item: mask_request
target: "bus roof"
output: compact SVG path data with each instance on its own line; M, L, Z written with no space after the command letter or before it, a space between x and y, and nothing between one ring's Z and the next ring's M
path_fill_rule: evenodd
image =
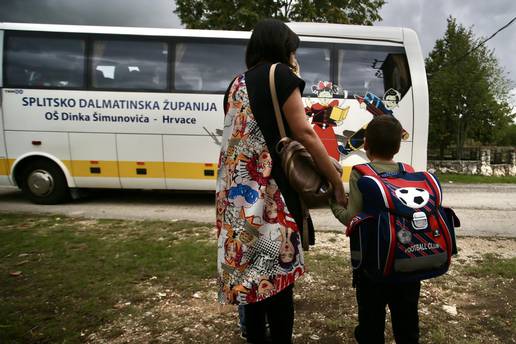
M399 27L372 26L352 25L325 23L316 23L292 22L287 24L290 28L300 36L328 37L335 38L363 39L368 40L381 40L399 42L403 42L403 28Z
M0 23L0 30L12 30L46 32L82 33L93 34L117 34L126 35L159 36L197 37L214 38L225 38L248 39L250 36L250 31L199 30L187 29L163 28L126 27L108 26L70 25L52 24L17 23ZM313 37L323 37L390 41L399 42L403 42L403 28L395 27L350 25L321 23L302 23L292 22L286 24L295 32L300 36Z

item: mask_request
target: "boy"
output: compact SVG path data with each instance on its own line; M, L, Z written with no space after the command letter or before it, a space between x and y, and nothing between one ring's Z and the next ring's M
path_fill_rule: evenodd
M373 281L363 270L353 272L353 285L356 289L359 322L354 334L358 343L365 343L369 344L384 343L385 316L386 316L385 306L388 305L391 313L393 331L396 343L418 343L419 334L418 305L420 290L420 281L405 283L390 283ZM375 170L379 172L388 172L395 173L399 171L398 164L393 161L393 156L399 151L402 134L402 128L398 120L391 115L375 116L366 128L364 149ZM354 216L362 210L362 195L356 183L361 176L354 168L351 174L349 184L349 201L347 209L332 201L331 206L332 212L340 222L347 225Z

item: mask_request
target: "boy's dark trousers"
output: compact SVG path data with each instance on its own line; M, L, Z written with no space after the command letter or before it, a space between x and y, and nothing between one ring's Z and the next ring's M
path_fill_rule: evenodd
M293 288L292 284L279 293L264 300L256 303L244 305L246 327L247 331L247 339L248 343L261 344L270 342L266 337L266 324L265 326L266 315L270 328L271 342L275 344L290 344L292 341L292 334L294 319Z
M388 304L391 314L391 318L394 336L397 344L417 344L419 337L418 303L420 292L420 281L415 282L395 284L375 282L362 272L354 272L354 279L358 308L359 324L355 330L355 337L359 344L371 344L384 343L384 337L386 310Z

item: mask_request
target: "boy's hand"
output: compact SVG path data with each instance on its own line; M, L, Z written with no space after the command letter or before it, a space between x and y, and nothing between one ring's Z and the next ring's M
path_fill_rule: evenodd
M348 199L346 195L342 184L340 184L340 187L335 188L334 195L336 203L345 208L347 208L348 203Z
M336 188L335 190L333 199L332 197L329 202L330 208L334 216L343 224L345 224L347 214L348 210L347 211L348 200L347 195L344 193L341 194ZM340 200L336 198L339 196Z

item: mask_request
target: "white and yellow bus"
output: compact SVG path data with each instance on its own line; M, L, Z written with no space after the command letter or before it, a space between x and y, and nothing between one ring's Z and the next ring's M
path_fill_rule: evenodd
M244 69L245 48L250 32L4 23L0 23L0 185L18 185L35 203L50 204L67 200L71 189L92 188L214 190L221 133L223 128L223 94L232 78ZM360 148L360 132L373 116L389 112L399 119L407 133L397 158L420 169L426 168L426 151L428 131L428 94L423 58L416 34L411 29L304 23L291 23L291 28L302 38L298 55L302 76L306 81L305 98L307 114L331 155L337 154L344 168L344 182L348 179L351 165L365 161L365 154Z

